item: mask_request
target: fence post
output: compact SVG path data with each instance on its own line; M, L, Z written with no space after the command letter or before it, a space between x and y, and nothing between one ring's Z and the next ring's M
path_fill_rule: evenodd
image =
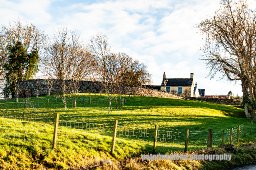
M233 132L233 128L231 128L230 131L230 145L232 145L233 141L232 143L233 137L232 139Z
M207 146L208 148L212 148L213 139L212 136L213 138L212 129L209 129L208 132L208 137Z
M240 139L240 125L238 125L237 132L237 143L239 143Z
M73 100L73 108L76 108L77 105L76 96Z
M122 107L123 107L125 103L125 99L123 97L122 99Z
M117 132L118 120L115 120L114 129L113 135L112 142L111 154L113 155L115 148L116 136Z
M222 130L222 145L226 144L225 143L225 130Z
M57 140L57 133L59 122L59 115L61 114L57 113L56 114L54 128L54 132L53 141L52 148L55 149L56 148Z
M187 152L188 150L189 136L189 129L186 129L186 134L185 145L184 152Z
M154 154L156 151L156 146L158 133L158 127L156 124L155 127L154 137L153 150Z

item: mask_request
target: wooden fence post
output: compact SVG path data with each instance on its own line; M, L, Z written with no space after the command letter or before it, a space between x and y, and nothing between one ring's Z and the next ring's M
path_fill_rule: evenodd
M158 127L159 126L155 125L154 137L153 150L154 154L156 151L157 137L158 135Z
M208 132L208 137L207 146L208 148L212 148L213 138L212 139L213 135L212 129L209 129Z
M237 143L239 143L240 139L240 125L238 125L237 132Z
M122 107L123 107L125 103L125 99L123 97L122 99Z
M185 145L184 152L187 152L188 150L189 136L189 129L186 129L186 134Z
M116 136L117 132L118 120L115 120L114 128L112 142L111 154L113 155L115 148Z
M222 145L226 144L225 143L225 130L222 130Z
M61 114L57 113L56 114L54 128L54 132L53 141L52 148L55 149L56 148L57 140L57 134L59 122L59 115Z
M230 131L230 145L232 145L233 141L232 143L233 137L233 128L231 128Z
M76 108L77 105L76 96L73 100L73 108Z

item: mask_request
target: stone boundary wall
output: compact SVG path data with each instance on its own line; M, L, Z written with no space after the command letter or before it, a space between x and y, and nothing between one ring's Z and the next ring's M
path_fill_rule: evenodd
M18 96L21 97L41 96L47 95L50 94L59 94L61 91L61 81L56 79L49 79L51 80L43 79L31 79L33 80L28 80L20 82L19 81L18 88ZM77 84L77 88L75 88L78 92L83 93L90 92L94 93L98 93L103 91L103 87L101 83L97 81L93 82L94 81L79 81ZM74 92L74 83L70 80L65 80L65 93L70 93Z
M23 98L25 97L29 97L42 96L50 94L50 95L55 94L60 94L61 90L61 81L56 79L31 79L33 80L28 80L19 82L18 87L18 96ZM139 87L131 87L133 88L126 87L122 87L122 94L128 94L144 96L156 97L175 98L181 98L181 97L168 93L160 91L157 89L152 89L151 85L150 88L148 86L142 86L141 88ZM79 81L77 85L77 92L82 93L104 93L104 88L101 82L95 81L96 82L90 81ZM74 91L74 85L72 81L70 80L65 80L66 89L65 93L73 93Z
M199 97L197 98L193 97L187 97L184 99L191 100L203 101L210 102L220 104L233 105L240 106L242 102L243 101L239 98L229 98L231 99L225 98L215 98Z

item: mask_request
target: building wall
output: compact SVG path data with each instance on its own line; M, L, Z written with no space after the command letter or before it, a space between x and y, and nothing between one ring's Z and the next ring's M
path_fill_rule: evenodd
M182 94L185 94L187 96L191 96L191 86L172 86L171 88L170 86L170 90L171 94L173 91L177 93L175 94L178 94L178 88L181 87L182 87Z
M160 90L164 92L166 91L166 87L165 86L161 86Z
M194 87L195 87L194 81L192 82L192 84L190 88L192 89L190 90L191 91L191 94L190 97L196 97L196 92L197 92L197 89L195 90L195 93L194 93ZM197 88L197 87L196 87Z
M170 92L168 93L177 94L178 94L178 88L181 87L182 87L182 91L181 95L184 95L189 97L193 97L193 91L194 87L193 85L191 86L168 86L170 87L166 86L168 87L161 86L161 91L169 92L166 90L169 88L170 88Z

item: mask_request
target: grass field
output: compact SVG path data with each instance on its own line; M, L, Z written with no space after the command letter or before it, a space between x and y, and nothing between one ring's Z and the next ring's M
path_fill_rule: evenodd
M87 167L97 164L102 160L106 160L110 159L115 162L144 153L152 153L153 138L155 125L158 125L158 132L159 136L156 151L162 153L181 151L184 149L184 141L186 129L190 129L190 139L189 150L193 150L206 147L208 129L213 129L213 145L217 146L221 144L221 131L225 130L225 139L227 143L229 128L236 128L239 124L244 130L244 140L254 139L256 132L253 122L243 117L243 110L236 107L203 102L164 98L132 96L115 96L112 101L112 111L109 110L109 103L107 95L92 94L80 94L76 96L77 108L73 107L74 96L67 96L67 109L63 109L63 104L61 99L54 96L24 99L19 99L18 104L14 99L0 101L0 122L1 126L0 135L0 168L10 169L14 169L18 167L25 168L38 168L42 167L53 168L66 168L71 167L76 168ZM60 113L60 125L58 133L58 138L57 149L52 150L52 142L54 118L54 113ZM114 121L119 120L118 128L116 149L114 155L110 154L111 145ZM124 105L119 104L124 100Z

